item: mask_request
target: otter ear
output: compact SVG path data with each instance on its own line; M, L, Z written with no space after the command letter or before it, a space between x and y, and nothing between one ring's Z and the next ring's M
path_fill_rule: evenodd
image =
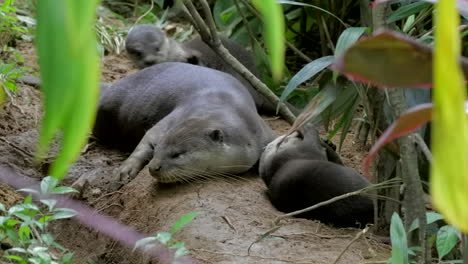
M212 130L209 134L209 137L214 141L219 142L223 142L223 133L222 131L218 129L216 129Z
M200 52L193 50L189 50L186 55L185 62L190 64L204 66L201 59L202 55Z
M186 62L190 64L196 65L200 65L201 63L199 57L193 54L191 56L187 57Z
M299 129L300 130L296 130L297 134L297 137L302 140L304 139L304 135L303 131Z

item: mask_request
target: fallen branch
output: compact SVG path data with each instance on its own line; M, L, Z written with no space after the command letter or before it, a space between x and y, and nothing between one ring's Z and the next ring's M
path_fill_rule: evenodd
M268 100L275 105L278 105L279 99L265 84L254 75L241 63L233 56L229 52L222 44L216 30L216 27L212 17L210 8L206 0L200 0L200 1L206 20L204 21L193 4L191 0L183 0L182 3L189 12L193 20L194 26L199 33L203 41L212 48L215 53L219 56L237 72L247 80L254 88L256 90ZM288 123L292 124L295 119L294 115L284 103L282 103L279 108L279 113Z

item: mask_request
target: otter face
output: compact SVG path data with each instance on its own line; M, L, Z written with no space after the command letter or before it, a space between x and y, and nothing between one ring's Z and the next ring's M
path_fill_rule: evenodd
M295 131L290 135L286 137L285 135L278 137L267 145L261 156L259 164L259 174L266 182L265 177L268 179L268 185L272 175L272 171L273 161L276 157L284 155L289 150L293 150L298 148L302 144L304 139L303 134L298 131Z
M150 174L160 182L164 183L177 182L186 182L199 179L204 180L212 178L227 176L231 174L244 172L254 165L258 157L253 149L246 146L242 146L234 145L229 142L229 135L222 129L204 124L201 122L209 122L201 120L197 125L192 119L184 122L180 125L166 133L164 141L156 143L154 147L154 155L148 166Z
M192 64L204 66L201 60L201 53L195 50L184 48L181 44L167 36L159 27L152 25L137 25L128 34L126 40L126 50L130 57L137 67L141 69L157 64L165 62L184 62Z
M128 34L126 41L126 49L130 57L133 61L140 69L151 66L158 63L165 62L168 47L167 46L167 37L161 29L153 25L137 25Z
M307 129L293 132L292 134L286 137L282 135L267 145L260 159L259 172L261 177L265 182L268 185L277 170L285 163L291 160L299 159L322 160L327 160L326 151L320 144L320 140L318 132L315 128L309 128Z

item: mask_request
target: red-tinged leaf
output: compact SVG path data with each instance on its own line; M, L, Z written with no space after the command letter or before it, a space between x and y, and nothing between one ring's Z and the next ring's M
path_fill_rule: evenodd
M464 15L468 15L468 0L457 0L457 7L460 14ZM374 6L382 3L391 1L392 2L398 2L400 1L390 0L375 0L372 5L373 8ZM423 1L431 3L434 3L432 4L439 2L436 0L423 0Z
M371 163L374 159L379 150L387 143L394 139L412 132L431 120L432 114L433 104L429 103L419 105L410 109L400 116L382 135L373 146L366 157L363 162L363 170L366 176L368 173L369 168Z
M415 87L419 88L432 86L433 51L430 47L416 41L396 32L385 30L376 33L370 37L364 38L357 42L345 51L333 64L332 68L344 74L351 79L371 83L383 87ZM464 70L465 76L468 76L468 58L461 57L460 62Z

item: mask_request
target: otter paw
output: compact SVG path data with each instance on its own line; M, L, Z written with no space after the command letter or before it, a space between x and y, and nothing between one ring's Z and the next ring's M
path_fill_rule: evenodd
M136 160L127 159L122 165L119 170L119 174L121 183L125 185L135 178L141 169L142 169L139 163L140 162L134 161Z

